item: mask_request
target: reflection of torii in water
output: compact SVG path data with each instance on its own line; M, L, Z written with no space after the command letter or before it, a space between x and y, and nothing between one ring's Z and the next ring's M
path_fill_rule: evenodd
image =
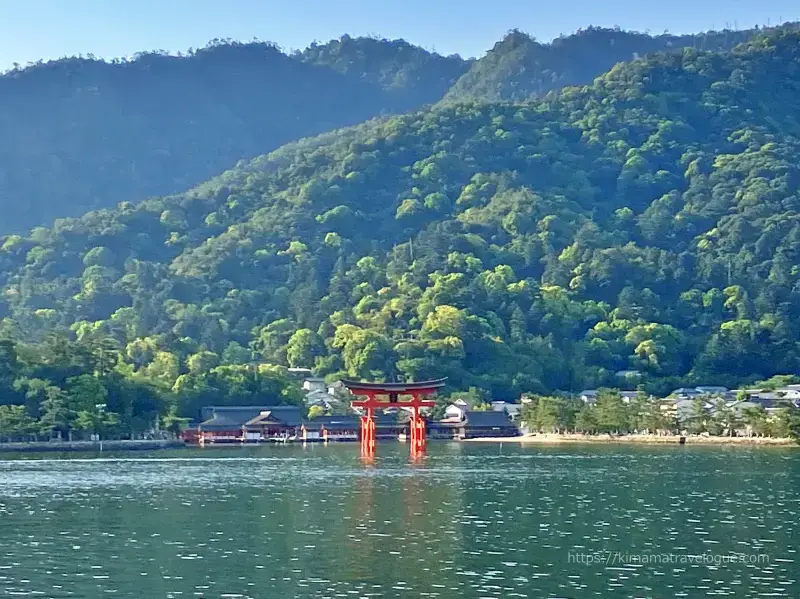
M411 410L410 431L411 454L417 455L425 451L426 435L425 420L419 410L424 407L433 408L435 401L421 399L434 393L445 385L446 377L436 380L402 383L379 383L342 380L342 384L354 395L365 396L367 400L357 400L352 402L352 406L364 409L361 419L361 450L363 455L372 456L375 452L375 409L384 410L390 408ZM400 401L400 395L412 397L407 401ZM387 395L388 401L375 399Z

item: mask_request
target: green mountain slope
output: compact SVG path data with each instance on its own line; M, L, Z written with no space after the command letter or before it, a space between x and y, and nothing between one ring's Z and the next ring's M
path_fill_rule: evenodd
M780 32L721 55L693 50L652 56L615 68L588 88L567 90L535 103L448 106L377 122L284 147L183 194L100 212L0 240L1 310L6 331L32 340L54 329L71 327L79 337L97 334L115 339L129 368L146 371L154 360L171 360L173 381L196 354L231 363L257 361L315 368L321 373L373 378L449 376L454 387L479 386L507 399L522 392L616 384L615 371L640 370L649 384L671 386L682 379L727 384L800 368L800 117L800 33Z
M388 41L374 38L353 38L346 35L338 40L333 40L325 44L313 44L302 52L297 53L297 57L310 64L328 67L342 74L352 76L405 96L415 96L440 99L466 71L475 60L465 60L458 56L442 56L401 40ZM411 103L419 104L419 99L408 98Z
M626 62L647 54L662 51L680 51L686 47L707 51L725 51L758 35L760 30L725 31L679 36L666 34L655 36L640 33L592 27L572 35L561 37L548 44L539 43L521 31L511 32L463 75L445 96L445 101L519 101L542 95L550 91L573 85L585 85L620 62ZM786 24L783 29L796 29L798 24Z
M512 34L479 62L441 56L398 40L344 37L288 56L269 44L219 41L180 57L154 53L140 55L133 60L108 63L90 58L71 58L17 69L0 76L0 206L4 215L2 233L20 232L36 225L50 225L55 218L80 215L88 210L180 192L244 161L299 139L383 115L403 113L443 99L518 99L573 83L586 83L619 61L669 46L694 45L718 49L751 37L754 32L722 32L682 38L617 32L592 28L542 47L521 34Z
M344 72L321 50L316 57L288 56L269 44L219 42L182 57L151 53L138 56L135 60L110 63L88 58L64 59L12 71L0 77L0 203L4 213L3 232L19 231L66 216L76 216L89 210L185 190L237 164L293 140L362 121L380 114L404 112L437 101L467 66L460 59L437 56L399 41L352 39L336 54L339 61L369 53L370 63L359 64L358 72ZM398 73L389 90L379 76L391 68ZM413 74L403 78L401 71Z

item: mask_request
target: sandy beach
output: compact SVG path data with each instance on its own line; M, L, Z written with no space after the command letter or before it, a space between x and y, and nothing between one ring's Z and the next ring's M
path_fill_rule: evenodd
M568 434L537 434L513 437L479 438L464 440L468 442L491 443L550 444L588 443L605 443L673 444L678 445L681 437L677 435L668 436L650 435L624 435L614 436L606 434L598 435ZM728 437L691 435L686 437L686 445L748 445L771 446L795 446L800 447L793 438L744 437Z

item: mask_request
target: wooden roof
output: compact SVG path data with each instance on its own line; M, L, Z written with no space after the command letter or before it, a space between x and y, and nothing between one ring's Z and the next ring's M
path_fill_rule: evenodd
M360 390L381 391L401 394L408 391L431 390L441 388L445 386L447 378L443 378L425 381L411 382L386 382L382 383L378 382L362 382L342 379L341 383L346 387L352 391Z

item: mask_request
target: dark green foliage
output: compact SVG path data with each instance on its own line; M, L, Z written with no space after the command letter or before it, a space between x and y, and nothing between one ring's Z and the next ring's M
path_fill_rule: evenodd
M184 194L96 213L0 240L0 308L6 332L34 341L53 329L70 329L79 337L95 331L115 340L131 371L169 390L192 364L222 364L201 371L254 362L313 367L320 375L388 379L448 376L453 389L481 388L493 398L513 398L524 392L620 386L616 371L637 370L646 389L688 382L733 385L800 370L800 84L800 33L778 32L722 55L694 50L652 56L615 68L587 88L566 90L529 104L453 105L376 122L297 143L243 165ZM608 418L580 420L582 426L607 431L618 426L612 409ZM58 361L60 379L78 375L72 358ZM242 374L244 394L261 384ZM104 370L95 352L93 370Z
M728 50L758 34L759 30L711 32L679 36L666 34L655 36L612 29L590 27L571 35L561 37L548 44L543 44L517 30L511 32L481 59L474 63L445 96L445 101L523 101L567 86L586 85L618 63L630 61L648 54L662 51L681 52L684 47L704 51L717 51ZM786 24L783 29L795 29L797 24Z
M297 56L309 64L328 67L342 74L356 77L394 93L411 107L421 105L426 97L431 101L441 98L447 91L472 64L473 60L464 60L457 55L445 57L400 40L389 41L375 38L354 38L347 35L324 44L313 44Z
M443 99L518 99L571 84L586 83L618 62L672 45L719 49L750 38L754 31L710 33L694 37L652 36L591 28L542 47L520 34L511 35L480 61L463 60L457 56L444 57L399 40L345 37L288 56L271 44L215 40L206 47L177 57L155 52L138 54L134 59L105 62L89 57L69 58L17 68L0 76L0 207L3 211L3 233L20 232L34 225L49 225L55 218L81 215L88 210L180 192L240 163L274 149L286 143L381 116L414 110ZM423 198L409 198L428 208L446 209L446 198L433 193ZM411 218L415 204L409 203L405 210Z
M271 44L218 42L180 57L146 52L129 61L106 62L92 58L69 58L13 70L0 77L0 197L5 233L51 222L56 217L75 216L92 209L182 191L232 166L293 140L359 122L386 113L404 112L438 100L468 65L459 59L442 57L400 41L353 39L309 49L303 56L288 56ZM358 69L342 69L341 63L358 63Z

